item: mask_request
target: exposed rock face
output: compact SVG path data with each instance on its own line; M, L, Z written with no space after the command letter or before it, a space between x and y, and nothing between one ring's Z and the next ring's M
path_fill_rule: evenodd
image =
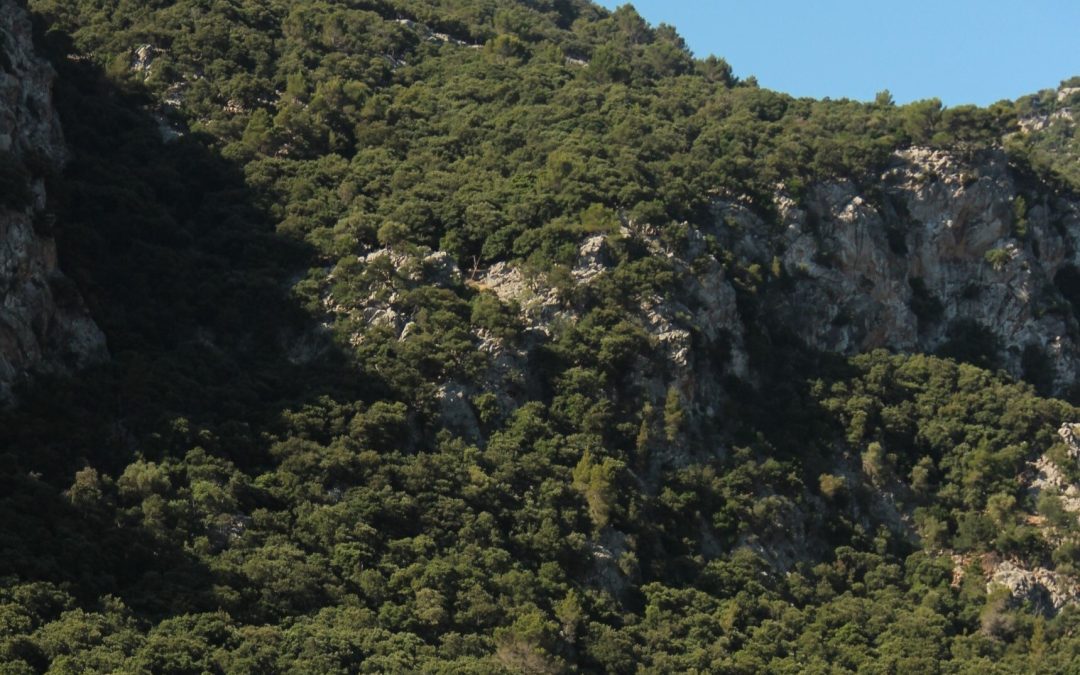
M1044 366L1046 386L1063 393L1080 373L1080 342L1071 277L1080 280L1080 202L1023 188L1000 151L969 158L919 147L895 154L892 164L869 189L844 180L814 184L800 202L778 190L772 219L754 212L740 199L715 202L713 226L687 226L684 241L674 245L660 235L627 223L620 235L640 239L654 256L666 258L675 279L672 292L642 299L638 319L651 336L662 363L640 364L632 379L654 403L663 400L665 389L676 388L687 411L687 436L708 437L718 403L724 399L723 377L756 378L746 347L752 321L763 318L795 333L809 346L826 352L850 355L882 347L906 352L934 352L952 340L963 342L982 334L999 364L1018 376L1032 377L1033 364ZM996 559L983 566L988 585L1006 587L1014 599L1030 601L1049 615L1078 600L1080 593L1071 577L1051 569ZM519 270L498 263L479 280L481 285L520 307L524 324L537 334L559 318L573 320L578 311L539 279L527 279ZM784 535L744 541L780 570L805 552L808 539L790 531L793 523L810 522L810 514L787 514ZM614 266L602 235L582 240L571 277L578 286L592 284ZM757 319L741 309L732 270L711 254L708 237L715 237L743 268L757 267L762 283L750 293L758 305ZM1068 485L1046 456L1034 464L1033 489L1052 489L1069 513L1080 509L1080 486ZM876 513L860 515L917 538L908 515L884 493ZM691 462L692 443L655 450L650 472ZM612 571L607 551L598 544L593 556L598 570ZM1070 425L1061 431L1072 458L1080 456ZM764 282L768 275L784 283Z
M1054 282L1075 273L1080 232L1080 204L1066 199L1021 193L1002 153L988 153L966 161L946 152L915 148L895 154L894 165L881 176L874 201L848 180L814 185L801 207L782 193L776 198L777 226L772 228L737 202L717 202L717 233L742 259L767 265L776 255L794 282L784 292L769 294L768 311L812 346L830 352L850 354L881 347L904 351L933 352L959 329L981 332L997 340L1000 363L1016 376L1039 362L1052 372L1054 390L1061 391L1080 374L1080 350L1075 319L1068 300Z
M645 392L647 397L661 407L669 388L675 387L688 414L701 424L690 425L691 432L702 429L717 419L719 402L724 398L722 380L727 373L746 378L751 376L744 348L744 330L736 303L736 293L720 262L708 255L704 234L696 228L688 229L684 250L676 252L652 232L641 232L625 226L614 236L639 239L647 246L650 254L666 260L672 273L674 293L655 293L641 298L638 316L656 351L638 358L631 380ZM527 349L514 355L513 362L525 367L523 359L528 348L551 337L552 326L561 322L572 323L580 318L580 307L560 297L560 291L550 287L542 274L530 279L520 269L498 262L477 280L476 287L494 292L502 301L517 304L525 330ZM617 258L611 252L606 235L592 235L580 244L577 261L569 272L574 285L587 286L610 272ZM673 451L675 446L668 444L654 451L652 461L656 467L685 465L691 457ZM505 348L487 350L503 362L511 355Z
M502 261L464 275L447 255L426 250L377 250L357 259L371 283L354 298L324 296L327 309L361 327L353 337L359 344L368 330L388 330L402 342L417 328L401 296L421 284L460 292L462 285L496 296L520 323L520 338L508 340L473 326L474 345L488 357L484 370L467 381L436 382L435 397L445 426L469 442L484 446L485 410L507 413L540 395L531 355L587 314L588 287L603 283L619 264L618 246L632 239L636 250L661 261L666 283L640 296L631 322L649 338L626 377L657 412L674 392L685 415L676 442L650 441L644 461L633 468L644 489L653 489L662 472L723 453L724 410L731 376L753 384L761 374L763 352L752 340L770 339L774 328L792 332L808 346L828 353L850 355L878 348L909 352L934 352L951 343L979 342L1003 368L1034 381L1033 366L1042 366L1043 386L1063 394L1080 374L1080 202L1018 179L1002 152L990 151L972 157L915 147L895 154L889 167L867 186L841 180L812 184L799 201L779 188L770 215L750 207L750 199L735 197L714 201L712 222L674 226L662 232L624 218L620 229L581 238L573 262L548 272ZM980 570L989 588L1006 587L1014 601L1029 601L1048 615L1080 600L1080 590L1070 573L987 555ZM870 531L880 522L914 542L920 536L898 486L884 479L867 482L857 453L838 440L833 472L851 486L878 494L863 507L853 501L850 516ZM777 530L751 532L739 541L783 572L813 552L821 523L812 509L776 511ZM634 570L629 558L622 564L624 534L607 527L591 544L594 582L618 597ZM1033 460L1025 481L1035 497L1048 490L1071 518L1080 515L1080 485L1072 484L1047 453ZM1060 433L1071 462L1080 458L1080 426L1064 425ZM1049 519L1031 512L1027 519L1052 545L1060 539ZM701 548L704 552L721 550L702 522ZM763 488L753 498L766 505L772 496ZM969 561L956 555L958 580Z
M1017 560L1002 560L997 555L984 555L981 566L986 579L988 592L996 587L1005 587L1014 601L1028 602L1039 611L1048 614L1055 614L1065 606L1075 604L1080 600L1080 588L1073 577L1045 567L1027 565ZM1080 485L1071 482L1059 462L1073 463L1080 459L1080 445L1077 434L1080 430L1080 424L1066 423L1059 427L1058 433L1064 447L1063 457L1055 461L1048 451L1029 464L1030 469L1023 478L1035 504L1044 493L1056 497L1067 518L1076 518L1080 512ZM1028 516L1028 523L1036 527L1046 541L1055 547L1061 543L1062 535L1050 520L1043 516ZM956 573L963 575L962 566L968 562L957 555Z
M662 401L667 388L675 386L688 413L690 432L707 427L724 397L723 376L755 379L746 346L752 318L740 309L730 267L711 254L709 239L714 237L744 267L758 266L762 277L781 275L785 283L763 283L754 293L760 316L793 332L809 346L830 353L850 355L882 347L906 352L935 352L952 340L961 343L982 335L1000 365L1015 375L1034 379L1041 367L1046 388L1063 394L1080 374L1080 334L1074 308L1080 291L1080 202L1022 189L1001 151L965 158L943 151L914 148L894 154L892 163L869 189L844 180L814 184L799 203L779 189L771 218L754 211L741 198L715 201L713 224L702 227L687 225L684 241L675 245L657 233L627 222L619 236L636 238L669 264L675 279L672 292L643 298L638 318L655 343L661 362L642 363L633 379L654 402ZM578 311L540 276L528 277L515 267L498 262L477 279L475 284L518 306L527 332L541 342L556 322L575 319ZM587 285L602 277L614 264L602 234L581 241L577 264L569 271L575 285ZM664 465L682 464L686 457L662 457Z
M22 155L33 152L45 155L56 162L64 161L64 145L58 122L53 113L51 99L51 87L54 73L50 65L35 54L33 48L30 20L25 11L13 0L1 0L0 5L0 49L3 53L0 85L0 150Z
M65 157L64 142L51 101L52 67L34 54L29 16L14 0L0 0L0 161L4 162L7 195L0 202L0 401L8 400L15 381L32 371L60 371L78 367L105 357L105 338L89 316L78 293L58 269L55 244L49 235L43 172L60 169ZM24 198L10 196L25 185L28 189Z
M1012 597L1018 600L1030 602L1037 610L1046 613L1055 613L1068 604L1075 604L1080 594L1075 583L1066 576L1042 567L1027 569L1012 561L1003 561L994 566L988 585L988 592L995 586L1003 586L1008 589Z
M629 221L613 237L635 238L655 257L665 260L674 280L669 291L642 298L637 321L651 337L655 351L639 363L632 378L656 406L675 387L688 416L687 433L705 438L725 396L724 376L756 379L747 347L752 321L766 320L794 333L809 346L826 352L848 355L880 348L911 352L935 352L951 341L961 344L981 335L1001 367L1032 380L1040 367L1045 387L1063 394L1080 374L1080 332L1074 306L1080 306L1080 202L1020 186L1003 153L990 151L966 159L945 151L913 148L895 154L892 163L868 188L843 179L811 185L800 202L778 189L770 217L749 208L747 199L715 200L713 223L687 225L679 242ZM468 279L470 285L520 309L524 343L514 348L480 333L475 338L494 366L480 389L468 385L458 401L488 390L496 395L504 412L521 404L529 383L511 385L512 374L528 371L527 351L551 338L554 326L579 319L581 309L547 278L508 263L497 263ZM444 253L410 255L383 249L358 260L374 275L392 270L407 282L457 288L465 277ZM403 340L411 330L393 292L382 288L358 306L337 307L331 298L327 305L334 313L360 315L367 326L387 325ZM606 235L593 235L580 241L578 257L562 285L587 286L603 278L616 264ZM759 308L752 317L740 305L732 261L719 260L716 250L733 252L735 267L756 268L760 283L747 294ZM691 458L658 453L656 460L666 466L681 465ZM463 427L464 407L455 405L451 416Z
M1064 456L1055 461L1048 451L1031 463L1030 479L1028 483L1028 488L1036 499L1044 492L1048 492L1059 499L1064 511L1074 517L1080 517L1080 485L1069 480L1068 475L1080 460L1080 438L1077 434L1080 430L1080 424L1066 423L1061 425L1058 431L1064 450ZM1059 462L1063 462L1068 466L1062 466Z
M1048 101L1042 101L1027 113L1018 119L1018 125L1022 133L1040 132L1050 129L1056 125L1072 126L1077 123L1076 111L1080 102L1080 87L1070 86L1062 86L1054 93L1052 105L1047 106Z

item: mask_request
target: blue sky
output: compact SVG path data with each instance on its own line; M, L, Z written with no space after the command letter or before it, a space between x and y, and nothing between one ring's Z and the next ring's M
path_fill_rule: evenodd
M938 96L946 105L973 103L984 105L1056 86L1062 80L1080 73L1080 0L826 0L641 0L631 3L650 24L667 23L676 27L697 57L713 54L728 60L738 77L756 76L762 86L799 96L870 99L881 89L889 89L898 103ZM599 3L611 9L627 2L603 0Z

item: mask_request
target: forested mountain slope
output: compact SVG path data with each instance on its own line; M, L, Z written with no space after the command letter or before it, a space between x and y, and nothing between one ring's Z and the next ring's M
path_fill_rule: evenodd
M649 27L630 7L611 12L578 0L30 1L38 50L58 71L53 99L68 145L68 165L45 184L60 264L108 340L109 358L69 376L45 372L15 392L18 403L0 415L0 672L1069 672L1080 648L1080 462L1076 377L1080 367L1080 236L1074 82L1013 103L944 109L934 100L897 107L885 91L872 103L795 99L735 78L722 59L694 59L672 27Z

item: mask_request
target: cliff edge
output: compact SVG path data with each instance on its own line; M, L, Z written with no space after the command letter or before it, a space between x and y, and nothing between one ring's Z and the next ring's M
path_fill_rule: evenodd
M34 53L30 17L15 0L0 0L0 402L11 398L13 386L29 372L64 372L105 358L105 336L91 318L75 286L59 271L55 242L51 235L52 219L46 207L45 176L60 169L65 159L65 148L59 122L52 104L51 94L54 72L50 65Z

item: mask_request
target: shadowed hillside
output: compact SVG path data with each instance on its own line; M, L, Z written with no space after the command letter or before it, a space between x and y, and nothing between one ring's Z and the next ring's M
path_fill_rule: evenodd
M1080 357L1076 301L1080 208L1070 162L1074 87L984 109L923 102L897 107L884 91L874 103L797 99L736 79L722 59L695 59L671 27L650 27L628 6L612 12L578 1L399 0L145 3L32 1L39 49L58 70L54 100L71 156L46 187L60 267L108 340L109 359L76 372L34 378L0 418L0 661L9 672L283 673L290 672L1069 672L1077 646L1080 455L1072 398Z

